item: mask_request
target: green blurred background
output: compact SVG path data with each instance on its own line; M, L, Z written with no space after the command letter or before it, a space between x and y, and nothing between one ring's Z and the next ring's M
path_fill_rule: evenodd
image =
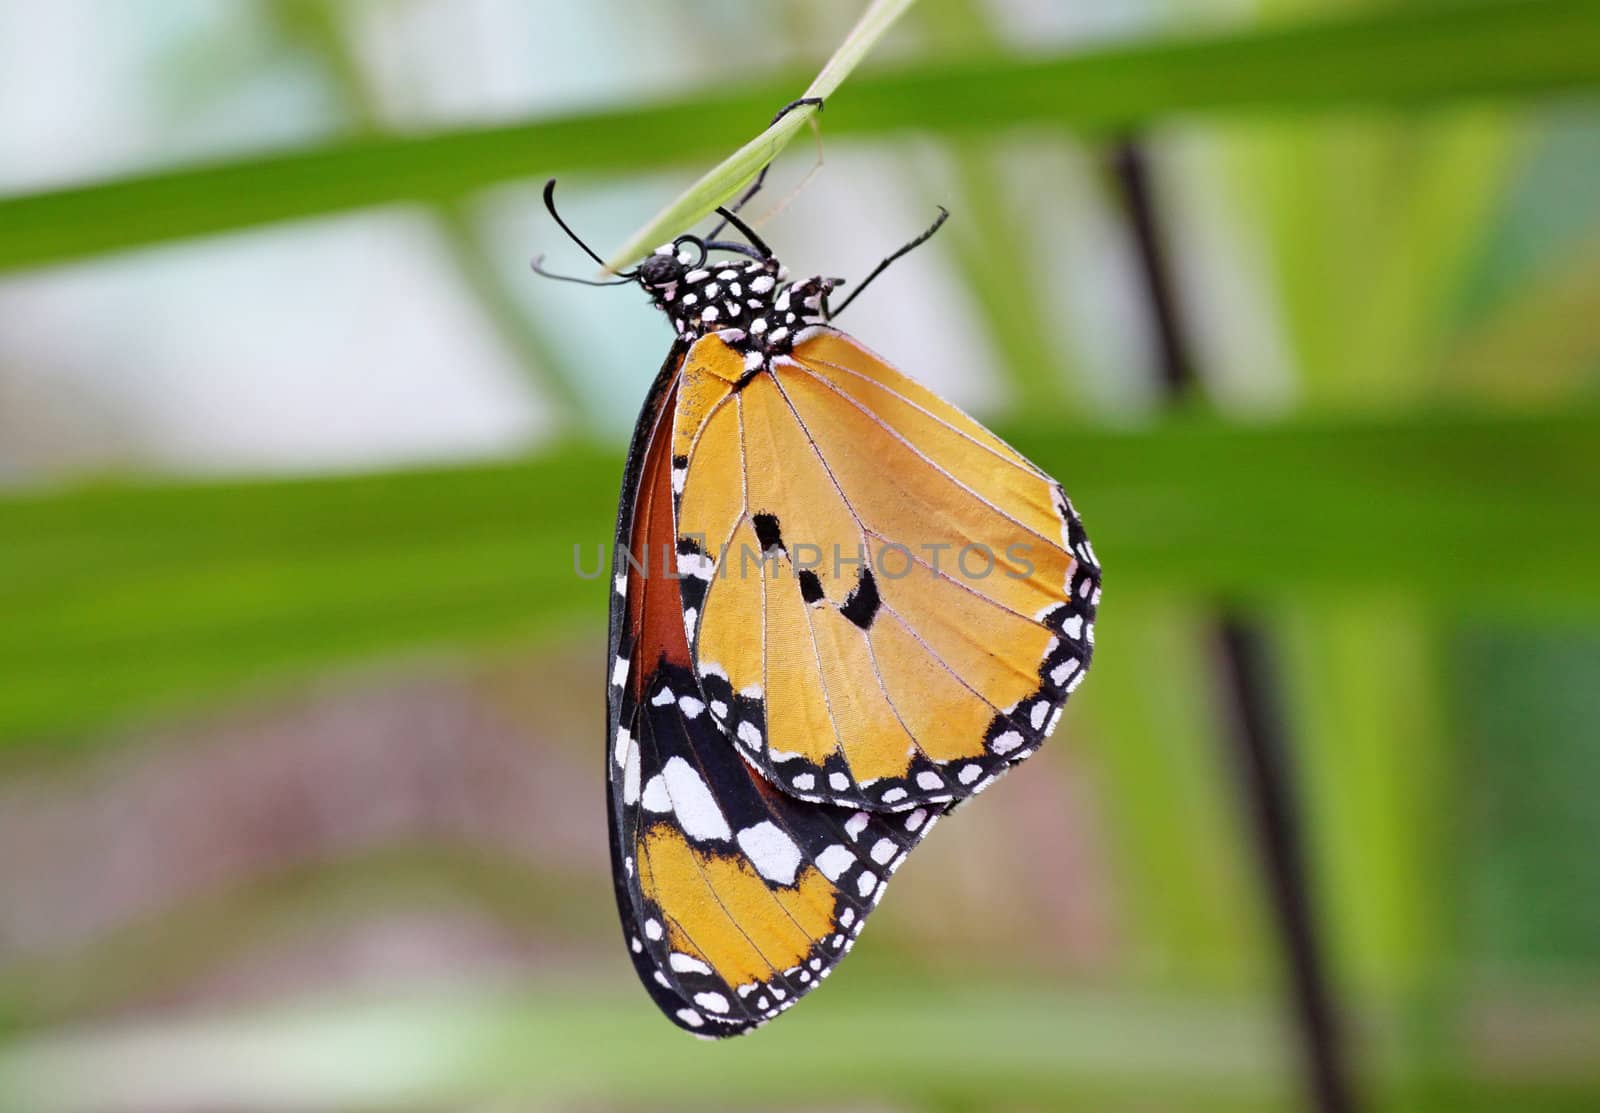
M608 540L623 440L669 337L635 291L594 291L534 279L528 259L583 272L538 205L543 178L561 175L565 214L603 253L798 93L861 12L857 1L611 0L584 5L481 0L0 0L0 1108L22 1111L687 1109L930 1110L1286 1110L1306 1107L1283 961L1242 780L1217 624L1224 613L1261 631L1320 939L1364 1109L1596 1110L1600 1104L1600 4L1202 0L923 0L823 113L824 166L762 230L795 272L859 275L946 204L950 225L850 310L850 330L998 428L1066 482L1108 569L1096 668L1051 747L928 839L830 986L773 1027L727 1045L692 1042L656 1015L623 956L607 874L601 762L604 583L574 576L572 550ZM1170 398L1111 146L1136 134L1198 379ZM818 156L804 133L778 163L758 216L793 192Z

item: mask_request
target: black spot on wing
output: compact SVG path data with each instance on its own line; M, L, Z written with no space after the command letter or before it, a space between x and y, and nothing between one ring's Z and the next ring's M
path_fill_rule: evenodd
M807 569L799 571L798 577L803 599L808 604L815 603L822 599L824 594L819 578L814 571Z
M857 583L848 596L840 612L844 617L863 630L869 629L879 609L881 602L873 575L869 568L861 568Z
M762 552L785 551L778 518L770 513L761 512L753 515L753 526Z

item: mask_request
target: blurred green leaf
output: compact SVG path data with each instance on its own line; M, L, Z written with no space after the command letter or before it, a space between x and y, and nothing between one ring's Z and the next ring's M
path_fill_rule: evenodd
M779 1026L730 1043L704 1046L668 1025L635 987L587 972L580 986L410 995L340 1001L237 1018L214 1016L69 1041L45 1039L0 1051L0 1105L37 1112L169 1108L360 1109L472 1107L494 1098L535 1100L540 1107L616 1103L629 1108L795 1106L962 1102L986 1109L986 1097L1000 1092L1025 1107L1104 1109L1112 1099L1132 1106L1260 1110L1282 1108L1288 1085L1283 1049L1270 1015L1258 1005L1065 993L1055 990L898 979L888 985L836 980L827 988L834 1005L797 1010Z
M1521 3L1408 7L1302 26L1124 46L1053 58L990 58L857 77L826 111L829 136L880 134L897 128L982 134L1015 124L1048 123L1104 134L1166 116L1218 110L1286 112L1372 106L1416 106L1472 98L1545 94L1600 85L1600 4L1593 0L1532 0ZM449 199L498 182L541 175L630 171L717 158L806 85L806 75L793 74L732 88L721 86L649 107L599 111L509 126L470 128L426 136L366 138L195 169L161 171L103 183L0 200L0 271L57 262L98 253L379 204Z
M0 499L0 719L0 740L66 733L312 666L417 647L503 642L581 625L599 632L607 578L579 579L573 551L592 572L609 542L619 461L608 451L576 446L522 464L304 481L115 487ZM1379 423L1334 422L1251 428L1195 416L1136 432L1070 430L1048 425L1009 426L1012 441L1068 484L1108 568L1108 632L1121 592L1152 591L1258 599L1343 599L1402 590L1450 611L1511 611L1531 606L1559 615L1600 610L1600 413L1533 418L1419 417Z
M1599 223L1567 244L1544 269L1530 276L1486 315L1479 314L1465 331L1455 339L1438 375L1439 389L1505 408L1551 408L1575 396L1592 395L1600 385L1600 288L1600 227ZM1504 374L1507 366L1517 366L1517 375Z
M160 1109L362 1110L507 1107L738 1108L880 1107L953 1109L1168 1110L1264 1113L1295 1108L1288 1050L1274 1012L1257 1001L1077 992L936 978L834 981L817 1001L764 1031L728 1043L699 1044L667 1024L633 987L579 970L573 983L356 995L239 1015L211 1013L17 1041L0 1053L0 1106L34 1113L106 1113ZM1406 1109L1457 1113L1517 1109L1562 1113L1593 1110L1597 1087L1580 1052L1550 1053L1496 1049L1435 1087L1430 1101ZM1596 1018L1591 1008L1571 1010L1558 1027L1576 1049ZM1536 1074L1519 1068L1528 1056L1542 1065ZM1381 1035L1382 1016L1362 1016Z
M1470 957L1498 971L1539 974L1554 984L1593 985L1592 972L1600 961L1600 860L1588 850L1600 844L1600 810L1594 807L1594 787L1600 779L1600 690L1593 681L1600 669L1600 639L1592 629L1510 630L1474 624L1456 644L1454 658L1461 667L1452 679L1463 712L1457 725L1464 763L1478 775L1464 783L1454 833L1456 852L1479 867L1465 877L1457 931Z
M1101 633L1092 677L1073 712L1084 717L1072 740L1083 747L1097 782L1095 810L1104 816L1123 912L1120 926L1136 959L1130 966L1160 985L1248 985L1276 960L1264 904L1257 899L1248 830L1237 816L1235 785L1222 755L1228 721L1217 694L1214 624L1201 597L1184 604L1161 594L1125 599L1121 593L1107 604L1111 633Z

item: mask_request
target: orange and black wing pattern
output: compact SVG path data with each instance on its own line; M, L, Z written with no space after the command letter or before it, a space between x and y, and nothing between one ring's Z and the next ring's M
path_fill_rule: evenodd
M647 400L630 450L618 523L619 558L614 568L608 696L608 794L616 896L628 945L642 982L669 1019L695 1034L717 1038L745 1032L782 1012L826 978L853 943L895 869L943 812L937 805L885 812L806 802L774 787L733 747L694 668L677 568L693 568L698 558L679 545L675 520L673 421L687 403L684 387L715 338L675 347Z
M797 799L879 812L949 804L969 798L1043 743L1090 664L1101 571L1078 517L1058 484L975 421L832 327L816 325L797 333L791 348L752 372L745 356L714 333L697 341L682 364L672 420L673 490L685 622L696 679L713 721L772 784Z
M785 1010L831 973L883 895L888 878L938 819L1040 747L1091 663L1101 572L1080 520L1058 484L986 429L831 326L827 297L838 281L819 276L795 283L748 226L749 247L683 235L630 272L669 318L678 337L635 426L618 516L610 632L607 759L610 836L618 909L638 973L656 1002L677 1025L708 1038L743 1033ZM710 262L712 249L746 258Z

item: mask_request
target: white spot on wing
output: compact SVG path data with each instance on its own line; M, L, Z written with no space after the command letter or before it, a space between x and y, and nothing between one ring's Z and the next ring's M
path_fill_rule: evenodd
M802 791L809 791L813 789L815 784L815 779L813 774L809 773L803 773L793 777L791 782L794 787Z
M843 844L832 844L822 851L815 860L817 868L831 881L837 881L856 861L855 855Z
M694 1001L699 1005L711 1012L720 1013L725 1013L729 1011L730 1006L726 997L719 993L708 991L695 994Z
M677 571L680 576L690 577L701 580L711 580L716 566L709 555L701 553L678 553L676 560ZM710 671L711 665L706 665L701 668L702 673Z
M637 803L640 797L641 757L638 742L630 740L624 767L623 790L623 801L629 805Z
M791 838L770 821L764 821L738 832L737 843L763 878L784 885L793 885L802 859L801 851Z
M925 790L935 790L944 787L944 782L938 774L930 770L924 770L917 775L917 784Z
M679 706L686 718L692 720L696 718L703 712L705 705L701 700L689 695L684 695L678 699Z
M674 756L668 760L662 771L671 800L671 806L678 818L680 826L690 838L701 841L711 839L724 840L730 838L732 833L713 795L697 770L682 757Z
M678 1010L676 1014L678 1018L687 1024L692 1027L701 1027L704 1023L704 1019L696 1010L689 1008L683 1008Z
M642 798L643 807L647 810L658 813L667 813L673 810L672 800L662 775L658 774L651 777L644 787Z
M713 971L706 963L692 956L678 952L673 952L669 957L669 965L674 971L682 973L695 973L709 976Z
M964 766L958 773L958 778L962 784L970 784L977 780L982 774L983 770L981 766L975 763Z
M874 845L871 851L871 856L876 863L883 865L895 857L899 849L898 845L892 840L888 838L882 838Z
M1022 735L1015 731L1008 731L996 737L989 745L993 752L1000 754L1008 753L1016 749L1023 744Z
M864 871L857 880L857 888L860 896L866 897L874 890L878 883L878 877L870 871Z
M844 828L852 840L858 839L861 833L868 825L870 821L870 814L864 811L857 811L844 823Z

